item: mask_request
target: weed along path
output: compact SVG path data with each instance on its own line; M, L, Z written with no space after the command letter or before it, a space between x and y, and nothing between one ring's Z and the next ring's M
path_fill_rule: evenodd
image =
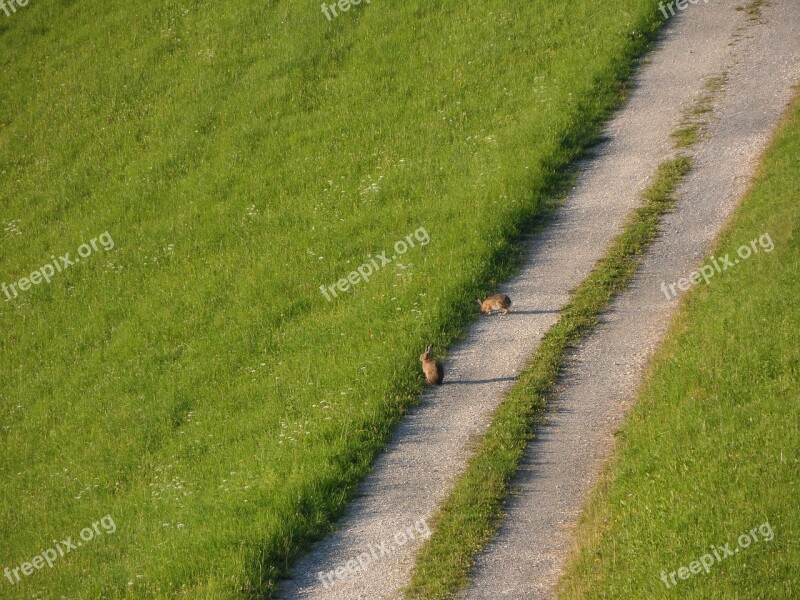
M672 283L692 270L728 213L790 94L788 73L796 71L797 57L793 45L800 12L793 0L775 0L764 12L765 23L748 24L748 12L735 10L736 2L711 0L675 14L660 43L637 74L630 99L607 127L607 139L577 179L576 187L558 210L553 223L530 242L528 257L518 276L499 290L514 300L509 316L481 317L445 361L445 385L427 390L420 404L398 425L392 441L364 483L336 533L319 542L295 567L295 579L283 583L280 598L400 598L410 578L415 553L430 533L429 521L465 466L475 442L486 430L496 409L576 286L588 275L625 222L660 164L675 154L670 136L712 77L730 69L730 90L726 90L711 142L698 147L697 170L686 187L697 186L696 218L681 211L670 217L696 220L675 222L655 252L659 266L647 263L658 283L637 281L635 289L646 297L623 314L621 302L610 318L612 324L620 320L631 330L599 347L598 358L620 363L583 382L590 389L609 384L630 392L638 378L637 361L659 336L648 322L662 323L676 302L669 303L659 288L662 279ZM599 401L614 401L608 412L583 415L564 413L577 421L568 434L559 430L558 417L542 441L563 445L543 452L539 442L531 446L533 471L524 473L519 484L538 499L515 504L498 541L481 560L470 596L529 598L543 576L550 576L569 539L557 529L574 517L605 452L624 405L592 389ZM549 539L555 540L549 554L538 555ZM698 179L701 172L714 179L713 187ZM620 346L618 359L608 349L612 341Z
M688 152L694 156L694 167L678 191L678 207L663 220L661 237L655 242L627 291L617 298L597 329L572 356L557 390L547 420L526 452L503 523L495 539L478 559L466 599L554 598L554 587L571 545L572 528L590 490L613 447L613 437L633 399L648 358L664 334L681 292L693 270L714 277L727 268L747 269L747 260L770 260L771 240L768 231L754 230L749 238L743 239L737 256L701 264L745 191L758 159L792 96L792 86L800 81L800 6L795 0L775 0L761 9L761 18L740 29L749 16L731 1L710 2L682 15L668 34L665 47L654 56L654 69L662 59L685 63L688 55L702 61L711 39L727 48L723 65L728 80L715 102L716 107L704 138ZM705 285L697 276L692 285ZM714 31L714 38L701 33Z

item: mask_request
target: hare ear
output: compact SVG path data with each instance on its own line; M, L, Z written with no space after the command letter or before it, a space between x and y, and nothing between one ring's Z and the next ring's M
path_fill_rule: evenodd
M477 297L476 302L479 306L482 306L482 303L480 299L478 298Z
M431 345L428 345L426 349L426 353L429 354L431 353L433 347L432 343Z

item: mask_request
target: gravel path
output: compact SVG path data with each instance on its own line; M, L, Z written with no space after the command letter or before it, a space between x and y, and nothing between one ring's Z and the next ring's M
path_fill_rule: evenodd
M708 140L696 148L696 166L680 189L679 208L665 219L662 237L655 244L627 292L617 300L599 328L575 354L558 388L555 405L548 423L527 450L524 464L514 484L519 492L512 499L499 534L478 561L466 599L514 598L527 600L554 597L554 586L570 547L573 528L585 500L613 447L613 436L629 408L646 363L663 336L678 300L669 300L661 288L662 282L673 283L698 268L710 251L713 242L738 203L777 122L792 97L791 85L800 81L800 3L795 0L774 0L764 11L764 23L748 25L743 37L729 49L725 64L730 78L721 96ZM669 58L683 63L687 53L703 55L706 42L699 36L683 37L682 29L699 32L711 27L732 32L744 19L734 8L737 2L721 1L691 8L672 33L681 37L680 53L668 52ZM742 244L770 232L754 231ZM747 268L745 260L734 268ZM771 260L763 254L754 260Z
M500 290L513 298L513 312L505 317L481 318L447 359L445 385L427 391L421 402L399 425L387 450L380 456L336 532L319 543L295 568L295 579L283 583L282 598L368 599L399 598L408 580L415 554L426 533L426 522L452 488L456 476L463 471L474 441L485 432L493 412L577 285L585 278L620 229L658 165L673 154L669 135L681 121L682 113L703 91L704 82L743 56L742 76L731 76L731 86L739 86L747 97L731 115L736 119L720 142L726 152L701 157L702 169L726 180L713 188L703 186L714 219L671 226L686 229L687 241L670 235L675 258L664 265L670 282L687 273L684 264L695 264L708 244L744 184L756 158L788 99L790 73L796 73L796 33L785 29L799 22L797 0L776 0L765 12L769 24L745 28L737 46L729 45L747 19L746 12L734 10L735 1L712 1L691 6L672 22L659 47L637 77L630 101L607 128L608 139L585 169L551 226L530 243L529 258L517 277ZM531 569L565 552L551 533L580 509L580 496L561 511L559 488L577 481L584 494L607 449L595 452L568 442L563 454L542 453L542 442L533 446L537 479L545 468L553 470L551 484L534 486L527 470L520 479L520 486L538 494L534 505L520 505L509 521L522 526L505 527L497 544L481 560L471 597L495 597L508 589L508 597L530 598L533 582L554 571ZM608 446L602 434L597 442L597 416L581 416L570 439ZM625 333L629 347L653 346L659 334L637 330ZM646 309L638 304L636 319L651 319L672 307L661 295L661 305ZM635 359L619 359L627 366L625 390L630 390L638 375ZM616 401L603 429L610 436L623 409ZM549 535L554 542L551 554L535 557ZM563 436L558 424L554 423L541 442ZM751 60L766 62L764 68L746 69ZM588 463L566 468L566 461L574 459ZM546 516L534 517L537 507L545 507ZM355 561L360 554L363 569Z

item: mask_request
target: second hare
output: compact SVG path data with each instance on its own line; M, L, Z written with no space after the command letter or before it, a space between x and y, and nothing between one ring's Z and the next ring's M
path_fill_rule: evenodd
M444 370L442 364L432 358L432 345L430 345L426 348L425 352L420 355L420 360L422 363L422 369L428 384L437 385L441 385L444 377Z
M511 306L511 301L510 297L504 294L497 294L489 297L482 301L479 298L477 301L480 307L482 313L489 315L493 313L496 310L501 310L503 315L508 314Z

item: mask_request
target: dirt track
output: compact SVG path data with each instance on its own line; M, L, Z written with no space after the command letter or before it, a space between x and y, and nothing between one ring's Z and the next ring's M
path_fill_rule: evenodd
M629 405L646 359L661 338L677 301L667 301L659 285L682 278L698 266L747 186L758 159L792 96L792 85L800 80L800 4L794 0L774 0L763 9L763 20L753 21L730 0L712 0L690 6L671 20L660 43L637 75L631 99L607 127L608 140L586 166L552 226L531 242L528 260L518 277L499 290L512 296L515 310L507 317L481 318L446 362L447 383L426 393L420 405L405 418L335 534L320 542L296 567L297 578L284 584L282 598L400 598L428 520L449 491L468 460L472 440L486 430L491 414L568 299L569 291L585 278L635 206L660 162L674 156L669 134L679 126L683 114L703 92L705 81L726 71L729 79L719 98L707 139L692 149L697 165L682 188L680 206L666 221L663 233L629 290L615 304L602 327L583 345L559 390L556 413L529 449L517 484L519 488L498 538L479 559L468 598L547 598L568 549L572 524L612 445L612 436ZM365 551L376 557L363 572L335 580L327 589L317 575L341 567Z

